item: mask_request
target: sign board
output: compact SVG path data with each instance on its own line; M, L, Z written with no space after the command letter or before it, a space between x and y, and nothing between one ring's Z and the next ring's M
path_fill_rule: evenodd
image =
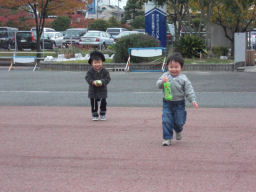
M164 49L166 48L160 47L152 47L148 48L129 48L128 51L129 52L131 56L144 57L151 57L162 56L166 50Z
M246 58L246 46L247 48L246 41L246 33L235 33L234 51L234 55L235 63L241 62L245 62Z
M92 0L94 1L90 4L88 4L88 14L96 14L96 5L97 1L96 3L97 0Z
M147 2L149 3L145 3L145 29L146 33L147 33L160 41L161 45L161 47L166 47L166 5L165 5L161 7L157 6L152 2Z

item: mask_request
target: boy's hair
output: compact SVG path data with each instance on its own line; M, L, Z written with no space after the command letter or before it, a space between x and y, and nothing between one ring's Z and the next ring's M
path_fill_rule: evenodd
M99 51L94 51L90 53L90 60L89 58L88 62L91 66L93 60L101 60L103 63L105 60L105 56Z
M174 61L179 63L181 66L182 69L184 64L184 59L183 59L181 54L179 53L175 53L175 54L170 56L167 61L167 66L168 66L170 62Z

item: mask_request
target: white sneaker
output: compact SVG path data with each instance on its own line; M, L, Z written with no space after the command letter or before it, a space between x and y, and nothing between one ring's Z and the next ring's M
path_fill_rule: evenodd
M100 115L100 120L104 120L102 121L106 120L106 116L104 115Z
M169 139L165 140L167 139L163 139L162 144L163 146L167 146L171 145L171 140Z
M181 132L177 133L176 131L176 140L181 140L182 138L182 133Z
M93 122L94 121L98 121L98 117L92 117Z

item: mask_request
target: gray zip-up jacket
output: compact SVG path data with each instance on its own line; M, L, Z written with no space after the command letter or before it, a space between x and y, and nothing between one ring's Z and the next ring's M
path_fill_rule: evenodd
M166 76L168 77L168 80L171 84L171 89L173 98L172 101L177 101L184 100L186 97L190 103L191 101L191 103L196 101L196 98L194 90L191 83L185 74L179 74L178 76L174 77L173 78L169 72L164 72L161 77L157 80L156 84L158 88L163 90L163 96L164 94L163 83L162 78Z

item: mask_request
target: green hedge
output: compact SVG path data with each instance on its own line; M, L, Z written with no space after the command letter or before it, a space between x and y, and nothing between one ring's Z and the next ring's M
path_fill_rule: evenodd
M222 56L228 56L228 51L229 51L227 47L223 47L219 46L221 47L214 47L213 46L212 51L214 55L215 56L219 56L217 57Z
M199 58L200 56L200 51L202 54L206 54L206 47L204 39L201 38L201 37L193 35L187 35L180 37L180 39L175 43L176 47L176 51L180 52L183 56L183 57L190 58L196 57Z
M129 56L128 52L128 48L134 48L153 47L158 47L159 45L159 41L152 37L146 34L133 34L131 35L125 36L117 40L116 44L114 46L115 54L114 58L114 62L118 63L122 62L126 62ZM131 57L131 62L135 62L136 63L141 62L149 60L148 59L136 57Z

